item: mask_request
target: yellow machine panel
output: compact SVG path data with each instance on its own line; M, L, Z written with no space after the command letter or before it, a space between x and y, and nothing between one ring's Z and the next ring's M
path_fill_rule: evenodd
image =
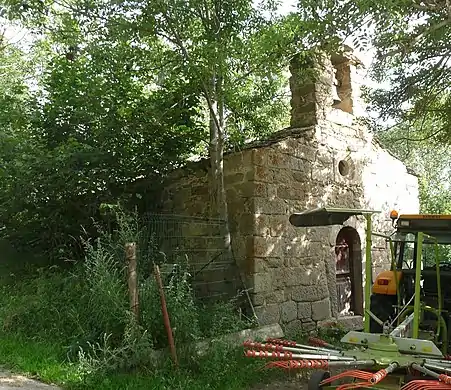
M395 274L395 271L382 271L377 277L372 287L372 294L389 295L396 295L397 293ZM402 271L396 271L398 283L402 276Z

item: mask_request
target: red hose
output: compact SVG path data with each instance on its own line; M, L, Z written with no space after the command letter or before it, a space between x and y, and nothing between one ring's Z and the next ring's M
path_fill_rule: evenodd
M293 352L285 351L281 351L283 352L277 351L273 351L273 352L262 350L264 351L246 350L245 352L245 356L248 357L270 358L275 358L292 359L293 354L291 353Z
M388 374L386 370L385 369L381 369L373 375L370 379L370 383L373 384L373 385L378 383L384 379L387 375Z
M432 380L415 380L409 382L402 387L401 390L450 390L451 386L447 384L438 381Z
M325 341L315 337L310 337L309 339L309 343L314 346L323 347L324 347L328 344Z
M278 344L285 346L295 347L297 344L295 341L285 340L274 338L267 338L267 340L265 340L269 343Z
M269 350L282 351L284 350L284 346L283 345L269 344L265 344L253 342L249 340L243 343L243 346L248 347L254 348L262 350Z
M439 381L449 385L450 383L451 385L451 377L444 374L441 374L439 377Z
M329 362L326 360L289 360L287 361L276 361L267 363L265 367L268 368L281 368L289 370L292 369L305 369L303 368L312 369L327 369L329 366Z

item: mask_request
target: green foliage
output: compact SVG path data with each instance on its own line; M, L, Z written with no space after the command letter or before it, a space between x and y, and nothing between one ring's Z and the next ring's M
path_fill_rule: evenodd
M176 343L185 343L195 341L201 338L201 331L199 325L199 310L194 301L194 296L190 286L189 275L186 269L181 268L173 270L165 289L168 310L171 314L171 322L174 328L174 338ZM142 314L142 322L144 327L148 329L154 329L152 334L156 346L162 347L167 345L167 337L165 328L161 326L164 323L161 308L156 308L154 302L160 302L159 290L151 275L141 290Z
M41 268L25 277L10 281L2 286L0 313L3 334L38 340L44 342L59 342L65 345L65 355L76 367L76 377L85 380L93 375L101 375L112 372L136 369L152 368L154 364L151 358L151 348L166 348L168 344L162 315L159 291L153 275L139 274L140 319L138 324L129 310L127 283L123 249L125 242L132 238L138 239L142 235L137 229L136 217L118 209L118 227L111 233L102 235L93 242L86 241L86 258L82 263L74 265L69 273L57 266ZM165 280L165 295L176 343L179 348L203 338L216 336L250 326L248 322L240 320L232 302L207 306L195 301L187 265L181 262ZM149 263L149 256L144 251L138 251L138 262Z
M0 95L0 122L5 129L10 131L14 129L21 128L26 124L27 117L29 113L26 105L23 104L27 101L28 90L25 84L24 69L27 62L22 53L16 47L7 46L3 48L0 45L0 60L2 65L0 68L0 89L2 92Z
M97 333L103 332L108 335L120 335L123 333L127 319L127 290L123 280L125 273L124 267L120 265L120 258L118 258L105 247L99 238L95 247L87 243L87 253L85 261L83 264L83 276L86 281L85 287L87 308L88 312L87 317L91 323L90 329Z
M209 305L203 305L199 310L199 321L201 333L207 337L214 337L219 333L239 331L245 328L252 327L253 323L245 318L239 317L236 311L237 306L236 302L232 300L233 301L216 303ZM230 314L234 312L234 316Z
M261 370L263 363L257 359L248 359L243 356L242 347L219 344L204 357L198 359L193 367L175 370L170 365L156 371L135 370L126 373L116 372L105 375L98 373L87 376L80 376L77 365L71 364L64 360L64 348L54 340L44 342L40 342L12 335L2 335L2 343L0 343L0 358L3 364L14 370L39 379L45 382L59 385L68 390L87 390L91 389L108 390L126 389L131 390L141 390L145 388L159 390L182 389L202 390L206 388L220 390L240 390L249 389L251 384L269 379L274 373L265 370Z
M99 216L98 207L103 202L110 202L133 195L132 203L139 203L140 188L133 187L136 181L145 178L157 185L161 182L161 175L182 163L203 137L203 127L199 121L197 97L192 94L192 86L177 80L167 80L154 91L146 91L154 79L154 75L131 46L124 43L107 49L104 42L97 42L74 61L70 61L64 56L53 54L40 82L44 95L37 104L26 94L11 93L15 100L3 105L4 115L0 114L0 125L4 130L0 145L5 152L1 155L2 185L0 189L1 217L6 237L21 246L40 244L42 249L64 249L70 236L75 247L80 249L79 235L82 227L92 235L96 232L91 220ZM1 95L5 100L11 85ZM27 104L33 113L23 112ZM73 256L73 252L56 255ZM138 74L133 68L140 68Z
M49 250L54 258L78 258L83 249L79 239L81 227L93 236L96 231L91 218L99 219L99 204L113 203L120 199L131 206L156 204L149 193L156 190L168 172L182 164L194 153L206 154L211 113L207 101L212 100L222 107L214 114L224 122L223 137L228 148L242 145L247 140L261 137L288 124L288 97L285 92L288 82L285 72L289 56L296 51L300 28L294 17L280 18L274 16L275 3L266 0L257 7L249 0L235 0L219 7L217 1L201 2L195 0L185 3L173 1L89 2L75 0L68 3L10 1L2 3L2 15L30 29L31 48L2 53L15 68L5 75L16 81L12 84L0 82L0 99L8 99L0 108L2 186L0 190L0 218L4 226L3 235L20 248L33 245L38 251Z
M411 0L377 1L370 0L320 1L299 1L299 15L309 26L308 43L334 51L345 39L352 40L353 48L375 54L371 69L372 79L384 86L376 89L367 88L366 95L371 109L378 113L378 124L384 127L389 120L419 128L425 118L437 124L431 129L431 134L440 135L442 140L450 141L451 105L448 87L451 75L449 46L450 32L449 5L445 2L424 2Z
M172 42L164 50L164 58L173 58L186 65L180 68L182 76L197 85L208 105L218 103L217 109L209 106L210 115L215 114L217 122L224 121L227 142L241 143L248 137L262 136L276 128L287 114L286 106L287 100L282 91L283 86L287 84L287 79L283 72L287 64L287 59L296 44L281 35L285 21L279 20L273 16L274 4L270 1L264 1L257 7L249 0L236 0L223 3L192 0L184 3L175 1L158 2L139 1L135 2L135 8L142 9L143 13L129 21L141 32L144 40L151 43L155 39ZM271 16L265 18L264 13Z
M387 131L379 132L379 138L383 145L415 171L419 176L419 190L420 212L435 214L451 214L451 169L451 153L448 146L441 143L439 137L429 137L431 130L437 127L435 122L424 120L421 126L413 127L406 125L396 126ZM434 266L436 261L435 245L425 245L423 254L425 262L428 266ZM438 255L440 262L451 262L451 245L438 245Z
M408 125L397 126L387 131L380 131L378 136L383 145L394 154L403 161L419 175L419 191L421 212L442 214L451 213L451 188L449 184L451 179L451 172L449 168L451 163L451 153L448 146L441 143L437 137L430 137L429 135L432 129L436 128L436 123L432 121L424 121L421 127L412 127Z

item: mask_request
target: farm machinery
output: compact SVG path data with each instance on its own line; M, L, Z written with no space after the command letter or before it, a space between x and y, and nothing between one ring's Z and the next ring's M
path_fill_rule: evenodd
M450 314L448 310L451 300L447 293L451 288L451 258L447 258L451 242L451 215L400 215L393 211L390 216L393 222L394 232L390 235L380 234L372 231L372 220L377 211L331 208L319 208L291 215L289 221L294 227L310 227L342 225L352 216L362 216L366 222L366 234L364 300L364 331L350 331L341 340L339 347L316 338L310 338L308 345L281 339L269 339L263 343L251 341L245 342L245 356L269 359L267 367L276 367L289 370L302 369L312 371L308 386L308 390L329 389L345 390L356 389L451 390L451 358L448 354ZM372 240L375 236L385 238L389 245L391 256L391 270L380 273L372 284Z

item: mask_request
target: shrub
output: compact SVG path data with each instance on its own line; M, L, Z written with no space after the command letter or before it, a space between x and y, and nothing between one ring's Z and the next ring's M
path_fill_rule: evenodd
M193 294L189 280L189 272L182 266L175 266L165 287L165 296L167 304L167 309L170 314L171 325L176 343L185 343L197 340L201 337L201 333L199 325L199 310L195 303ZM159 291L153 277L150 277L141 284L140 292L142 312L141 320L144 327L152 330L155 345L160 348L168 345L167 337L162 314Z
M216 302L210 305L202 305L200 309L200 325L202 334L208 337L215 337L230 332L235 332L250 327L254 325L252 321L244 317L241 318L238 314L235 299L227 302Z
M78 313L78 308L84 304L74 298L82 299L82 289L72 274L65 275L53 266L49 269L38 269L37 274L26 278L11 285L2 286L2 295L0 309L0 314L3 324L2 329L6 332L13 332L36 338L45 339L49 338L61 339L70 334L76 334L79 330L74 318Z
M73 265L70 271L55 266L38 269L34 274L3 287L3 293L0 299L0 317L4 332L19 333L24 336L44 340L59 340L67 346L66 355L70 360L78 362L80 375L128 369L149 364L150 349L164 347L168 344L162 314L159 292L154 277L150 272L153 261L160 261L165 257L150 245L146 251L139 253L140 273L139 283L140 319L138 325L129 309L124 256L124 243L129 240L140 241L140 234L135 221L136 217L123 214L118 220L117 230L103 234L93 242L85 241L85 258L83 262ZM165 279L165 292L168 309L176 343L180 346L205 337L210 337L244 328L249 323L238 318L234 303L217 303L213 306L203 305L196 301L191 287L190 273L186 258L182 257Z

